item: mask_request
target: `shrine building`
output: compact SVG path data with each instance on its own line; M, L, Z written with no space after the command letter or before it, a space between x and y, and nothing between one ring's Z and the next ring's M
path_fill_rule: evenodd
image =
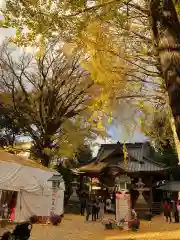
M161 163L152 158L153 154L153 150L148 142L142 143L126 143L125 145L118 142L115 144L102 144L96 158L93 159L86 164L82 164L77 168L73 170L75 174L79 176L81 188L82 193L86 189L92 197L98 195L105 198L108 196L115 198L117 192L128 191L131 199L131 208L135 209L140 214L146 212L158 212L162 199L161 191L156 189L156 182L168 179L169 168Z

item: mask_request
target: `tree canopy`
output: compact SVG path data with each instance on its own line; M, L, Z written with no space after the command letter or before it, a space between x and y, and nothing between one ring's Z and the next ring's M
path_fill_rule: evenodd
M5 147L11 146L12 147L15 143L17 137L22 134L21 130L17 123L16 124L16 120L12 118L11 111L12 110L7 107L5 108L1 103L0 106L0 110L1 114L0 115L0 147L4 148Z
M100 122L103 117L96 119L91 117L95 112L93 93L93 89L98 89L98 85L95 85L88 72L82 69L79 65L77 55L71 59L67 59L58 43L53 42L47 44L43 55L35 59L34 54L28 53L23 51L20 56L13 57L14 49L9 49L6 45L2 45L0 57L0 77L1 95L0 104L5 109L10 109L7 115L24 134L28 134L33 139L33 146L31 151L36 159L42 159L42 163L48 167L51 156L60 156L73 157L79 147L88 139L93 139L98 135L104 135L104 130Z
M171 126L169 112L166 110L169 109L163 106L160 110L155 108L148 111L148 108L146 108L146 111L143 116L142 114L140 119L141 123L141 129L144 134L149 138L155 148L161 151L165 149L170 148L175 149L175 144L172 130Z
M91 74L93 80L100 83L103 88L102 100L108 102L112 95L120 99L128 99L126 98L153 100L157 103L159 100L164 101L162 94L162 83L160 79L159 71L157 70L158 62L152 53L153 49L152 42L149 38L150 30L148 27L148 14L143 0L143 7L137 4L132 4L130 1L128 5L122 1L113 1L93 2L92 7L88 2L56 1L51 2L47 1L30 1L26 3L23 1L16 2L12 0L8 0L2 25L16 27L16 37L12 39L16 44L28 46L37 46L40 52L42 51L44 42L48 39L59 37L66 43L64 48L66 53L71 53L74 49L81 53L81 63ZM28 30L24 32L24 25ZM156 94L153 92L157 89Z
M163 105L168 106L169 103L174 118L178 136L180 139L180 134L178 122L179 116L179 74L179 61L178 48L180 39L179 22L178 18L179 8L179 3L168 0L156 0L128 1L116 0L94 1L90 3L89 1L61 1L37 0L23 1L6 0L6 9L2 11L4 18L0 25L4 27L14 27L16 30L16 37L10 40L20 46L31 46L38 49L37 56L39 59L44 53L44 47L47 41L58 38L60 42L66 43L63 48L66 56L72 56L78 54L80 65L91 74L91 79L101 87L96 90L97 96L94 96L94 101L92 108L96 107L99 111L94 111L93 118L98 118L106 113L111 113L114 107L121 102L129 100L135 102L139 110L138 115L140 117L148 111Z
M89 145L87 144L85 145L80 146L78 150L77 151L77 152L76 156L78 164L79 163L86 163L91 160L92 160L92 151Z

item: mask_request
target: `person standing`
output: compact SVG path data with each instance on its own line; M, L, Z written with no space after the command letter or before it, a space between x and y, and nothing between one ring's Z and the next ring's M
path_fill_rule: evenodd
M15 192L12 197L12 199L10 205L11 212L10 217L10 221L13 221L15 216L15 209L17 201L16 200L17 196Z
M177 203L177 207L179 219L180 221L180 201L178 199Z
M172 222L171 217L171 207L167 200L166 199L163 205L163 209L164 215L166 219L167 223L168 221L171 222Z
M91 203L89 199L87 199L86 202L86 222L90 221L89 220L89 216L91 215Z
M99 207L100 201L97 197L96 202L96 219L100 218L99 217L100 205Z
M96 221L97 211L96 199L95 201L94 199L92 206L92 221Z
M86 199L83 197L81 200L81 215L84 216L86 205Z
M179 222L179 216L177 206L175 201L173 199L172 204L172 215L174 219L174 222L177 223Z
M103 200L100 200L99 206L100 210L100 219L102 220L104 217L104 213L105 205Z

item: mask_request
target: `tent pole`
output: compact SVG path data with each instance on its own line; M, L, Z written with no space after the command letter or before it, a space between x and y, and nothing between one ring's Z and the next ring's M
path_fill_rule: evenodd
M20 196L20 212L18 222L19 224L20 220L20 219L22 207L22 190L21 188L19 192Z

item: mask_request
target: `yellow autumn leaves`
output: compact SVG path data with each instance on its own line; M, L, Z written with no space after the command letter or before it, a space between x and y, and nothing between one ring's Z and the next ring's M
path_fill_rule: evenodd
M79 51L81 55L81 66L89 72L94 83L94 86L90 90L90 101L89 110L92 112L90 122L92 119L92 122L96 121L99 129L103 129L104 123L105 121L112 122L112 110L116 103L116 97L119 92L119 90L126 89L127 79L127 72L131 70L125 60L125 54L122 47L117 44L117 40L109 34L110 30L108 25L103 23L100 21L95 20L95 21L90 22L84 30L78 37L74 43L69 43L64 45L64 50L68 57L69 56L74 53Z

